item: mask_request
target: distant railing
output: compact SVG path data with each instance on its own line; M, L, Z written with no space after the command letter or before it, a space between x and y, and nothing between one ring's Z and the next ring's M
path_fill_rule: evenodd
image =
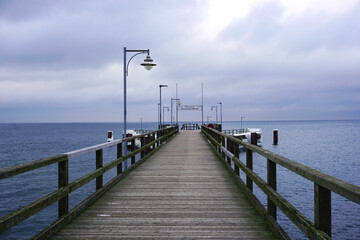
M142 134L151 132L153 130L147 130L139 129L135 129L134 132L138 134Z
M55 191L5 216L0 218L0 233L2 233L47 207L58 202L58 218L52 225L41 232L34 237L36 239L46 239L52 235L58 230L69 222L83 210L90 205L112 186L120 180L125 175L136 167L140 163L152 155L151 149L154 150L174 136L178 131L178 125L164 129L150 132L144 134L97 145L77 150L63 154L22 164L0 170L0 180L4 179L53 164L58 163L58 190ZM96 160L96 170L69 183L69 160L71 159L91 152L95 152ZM69 211L69 194L94 179L96 179L96 192L87 197L84 201ZM117 145L117 155L115 160L103 166L103 149ZM117 168L117 176L104 185L103 182L103 174L115 167ZM131 142L131 152L122 157L122 144L125 142ZM122 163L131 157L131 166L123 171ZM135 141L138 137L141 142L141 147L135 150ZM141 159L135 164L135 155L141 154Z
M232 129L230 130L222 130L223 133L226 134L232 135L237 134L246 133L250 131L247 129Z
M200 130L200 126L196 123L184 123L181 128L181 130Z
M336 193L356 203L360 204L360 187L343 181L281 156L254 145L249 144L213 129L202 126L202 133L208 140L218 156L226 161L229 167L234 174L239 183L245 188L250 198L255 203L262 214L266 217L267 221L279 230L283 231L276 221L277 217L277 206L309 239L331 239L331 192ZM276 191L277 187L277 183L276 166L277 164L313 182L314 182L314 201L315 207L314 209L315 223L313 223ZM253 152L259 154L267 159L267 181L264 180L253 171ZM267 196L267 211L253 193L253 181ZM239 145L243 146L246 150L246 165L239 160ZM246 182L245 184L239 176L239 168L246 174ZM234 169L230 168L233 161ZM285 232L284 238L288 237Z

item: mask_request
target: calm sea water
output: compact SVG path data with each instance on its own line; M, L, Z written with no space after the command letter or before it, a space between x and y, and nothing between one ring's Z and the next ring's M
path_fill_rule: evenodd
M278 121L252 122L244 121L243 127L258 127L263 129L263 148L271 151L338 178L356 185L360 186L360 121ZM114 123L41 123L37 124L0 124L0 169L39 159L106 142L108 129L114 131L114 139L120 138L122 124ZM0 181L0 218L5 215L57 189L57 165L53 165L24 174ZM291 203L310 219L314 221L314 204L313 183L306 180L278 166L278 191ZM332 193L333 239L360 239L360 206ZM57 219L57 203L49 207L10 230L0 236L0 239L28 239ZM69 166L69 177L72 181L95 169L95 159L94 153L70 160ZM95 182L93 181L70 194L70 209L95 190ZM303 234L278 210L278 221L293 239L306 239ZM266 159L255 155L254 160L254 170L266 180ZM116 155L116 148L111 148L104 151L104 164L113 160ZM223 122L223 129L240 129L240 122ZM272 145L272 132L276 127L279 131L279 142L277 146ZM255 186L254 191L262 203L266 206L266 196ZM156 129L157 123L142 123L142 129ZM140 123L128 123L128 129L140 129ZM104 176L105 182L116 175L114 170ZM240 159L244 160L245 155L241 152Z

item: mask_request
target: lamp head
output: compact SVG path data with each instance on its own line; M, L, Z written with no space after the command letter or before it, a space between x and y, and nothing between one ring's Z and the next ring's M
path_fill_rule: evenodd
M146 58L145 58L143 63L141 63L141 66L145 66L143 67L147 70L151 70L153 66L155 66L158 64L153 63L153 59L151 59L151 58L148 54Z
M168 87L168 85L159 85L160 89L162 87Z

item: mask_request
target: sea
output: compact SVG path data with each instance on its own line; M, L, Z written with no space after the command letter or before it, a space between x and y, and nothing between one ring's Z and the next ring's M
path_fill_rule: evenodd
M360 187L360 120L346 121L245 121L241 122L233 121L223 121L223 129L240 129L241 125L245 128L262 128L262 148L268 150L305 165ZM0 169L60 154L106 142L108 131L114 131L114 139L120 139L123 127L121 123L1 123L0 128ZM57 189L57 163L49 166L6 179L0 180L0 218L48 194ZM314 184L278 165L277 170L277 188L279 193L309 219L314 222ZM360 239L360 206L332 192L332 239ZM0 239L29 239L57 219L57 202L4 233L0 235ZM70 182L95 169L95 152L70 160L69 165L69 178ZM95 191L95 181L92 181L69 195L69 209L73 208L87 196ZM306 239L305 235L278 209L278 222L292 239ZM266 158L254 154L253 170L266 180ZM154 130L158 127L156 122L130 122L127 129L139 129ZM104 165L114 159L116 155L116 148L112 147L104 151ZM266 195L254 184L254 193L266 207ZM273 129L278 129L279 135L279 141L277 145L273 145ZM104 183L116 175L115 169L104 175ZM240 160L245 161L245 153L240 151ZM241 178L245 181L244 174L240 173Z

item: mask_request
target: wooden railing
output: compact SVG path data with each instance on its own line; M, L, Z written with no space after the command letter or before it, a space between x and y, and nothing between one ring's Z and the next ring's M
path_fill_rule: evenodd
M132 137L113 141L93 146L47 158L34 161L3 169L0 170L0 180L27 172L53 164L58 163L58 190L55 191L5 216L0 218L0 233L2 233L47 207L58 202L58 220L38 234L33 238L42 239L46 239L69 222L83 210L90 205L112 186L143 161L149 157L159 147L166 142L178 132L178 126L150 132ZM95 152L96 160L96 170L69 183L69 160L91 152ZM94 179L96 179L96 192L90 195L78 205L69 211L69 194ZM116 159L103 166L103 149L117 145L117 154ZM103 174L115 167L117 168L117 176L104 185L103 182ZM122 157L122 146L124 142L131 142L131 152ZM123 171L122 163L131 157L131 166ZM139 138L141 142L141 147L135 150L135 138ZM141 159L135 163L135 155L141 154Z
M256 146L244 142L240 140L212 129L202 126L202 132L213 148L218 156L222 158L228 164L228 168L235 176L239 184L243 186L253 202L264 216L269 223L278 230L283 231L276 221L277 217L277 207L310 239L331 239L331 192L336 193L356 203L360 204L360 187L343 181L281 156ZM276 168L277 164L313 182L314 184L314 217L315 223L313 223L276 191L277 182ZM253 153L257 153L267 159L267 181L258 176L253 170ZM253 193L253 181L267 196L267 209L263 206ZM243 146L246 150L246 165L239 160L239 145ZM239 176L239 168L246 174L246 184ZM283 232L283 237L287 238L286 232ZM230 168L233 161L234 169Z

